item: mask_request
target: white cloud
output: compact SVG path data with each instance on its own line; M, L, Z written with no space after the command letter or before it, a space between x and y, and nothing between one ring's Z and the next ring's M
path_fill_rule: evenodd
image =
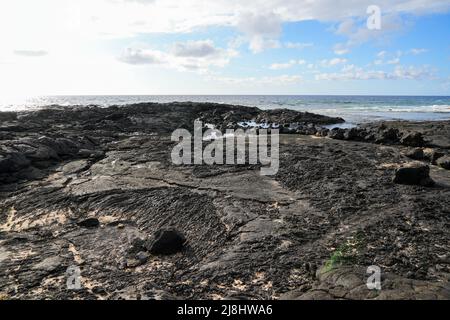
M302 49L314 46L314 44L312 43L305 43L291 42L287 42L283 45L287 48L292 49Z
M352 65L343 67L340 73L320 73L315 76L315 80L326 80L330 81L343 80L375 80L373 79L382 80L431 80L436 79L434 72L425 66L420 68L411 66L410 67L398 66L391 72L376 70L368 70Z
M281 27L282 21L280 17L272 12L262 13L257 14L248 12L244 12L238 17L237 26L238 30L244 33L246 37L248 37L250 43L249 47L252 52L257 53L266 49L279 47L280 45L277 39L280 34L282 29Z
M384 58L387 53L386 51L380 51L377 55L378 58Z
M400 62L400 58L397 57L397 58L392 59L387 61L387 64L399 64Z
M306 64L306 61L304 60L291 60L285 63L275 63L269 66L271 67L268 67L272 70L277 70L288 69L296 65L302 65Z
M336 55L342 55L346 54L350 52L350 49L343 44L341 43L339 43L335 45L333 50Z
M14 50L14 54L18 56L29 57L40 57L45 56L49 53L47 51L43 50Z
M134 65L160 65L171 68L185 71L186 70L205 72L211 67L223 67L227 65L233 57L237 55L236 51L232 49L224 49L215 47L211 40L203 40L199 41L178 42L173 45L170 51L166 52L157 50L137 48L127 48L118 59L122 62Z
M321 60L320 64L324 67L330 67L335 66L339 64L342 64L347 62L347 59L341 58L334 58L330 59L327 59Z
M51 46L62 41L73 44L75 40L84 40L96 37L130 37L137 34L154 33L186 33L212 26L232 27L244 34L249 42L251 50L257 52L265 48L279 46L278 40L282 23L312 20L342 22L336 30L341 34L349 37L349 45L372 39L380 33L389 33L402 26L398 16L405 13L418 15L437 12L447 12L450 8L450 2L446 0L378 0L376 4L382 8L383 18L383 29L378 33L363 27L359 28L356 21L362 26L367 16L366 8L372 4L373 0L349 1L340 1L338 6L334 0L311 1L307 0L257 0L246 2L239 0L218 0L205 2L204 0L93 0L42 0L38 1L20 0L1 0L0 5L0 36L2 43L13 50L19 48L31 48Z
M127 48L118 59L123 62L134 65L159 64L166 62L166 57L164 53L159 51L153 50L136 49L132 48Z
M220 53L220 50L214 47L214 43L210 40L205 40L201 41L178 42L173 45L172 52L174 56L183 57L203 57L216 55Z
M268 84L278 86L290 85L298 83L302 81L302 77L298 75L283 75L279 76L252 77L213 77L210 79L217 81L223 82L229 84L244 84L252 86L255 85Z
M412 66L408 67L398 66L394 69L394 72L390 76L394 79L398 79L421 80L436 80L437 78L434 73L432 69L431 71L428 67L416 67Z
M421 53L425 53L429 50L422 48L414 48L409 51L409 52L414 55L423 54Z

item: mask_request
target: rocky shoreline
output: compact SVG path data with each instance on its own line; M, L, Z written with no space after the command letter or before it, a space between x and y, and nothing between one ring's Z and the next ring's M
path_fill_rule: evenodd
M326 125L342 123L343 119L287 110L264 111L254 108L216 104L189 103L149 104L102 108L93 106L68 108L53 106L41 111L0 113L0 299L393 299L450 299L450 160L450 121L374 123L351 129L325 129ZM280 130L280 170L276 176L261 176L256 165L175 166L171 163L170 152L174 145L170 138L172 131L179 128L191 130L196 119L221 130L244 127L276 128ZM365 284L366 268L372 265L380 266L383 274L382 291L368 290ZM82 287L78 290L67 290L67 269L72 266L79 268Z

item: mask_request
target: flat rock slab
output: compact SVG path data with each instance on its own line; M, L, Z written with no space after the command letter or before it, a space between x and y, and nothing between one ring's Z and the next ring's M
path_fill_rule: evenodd
M79 173L85 170L89 167L89 165L88 161L84 160L76 160L78 161L73 161L63 166L61 170L66 175L70 175Z
M319 273L317 283L310 289L306 292L296 291L287 292L280 297L280 299L289 300L320 300L343 299L361 300L365 299L382 300L446 300L450 299L450 284L437 282L433 283L410 279L391 274L382 274L380 283L382 289L369 289L367 285L367 280L369 276L364 268L359 266L342 266L326 272Z

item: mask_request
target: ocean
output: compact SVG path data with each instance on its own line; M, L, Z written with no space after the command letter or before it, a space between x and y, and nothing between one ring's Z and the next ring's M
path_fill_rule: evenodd
M197 95L193 96L187 95L136 95L134 96L52 96L38 97L12 101L0 101L0 111L27 110L37 109L51 105L71 106L78 105L96 105L104 107L112 105L121 105L145 102L170 102L177 101L210 102L254 106L263 109L286 108L301 111L306 111L325 115L343 117L349 125L380 120L413 120L417 121L436 120L445 120L450 119L450 96L328 96L300 95L296 96L246 95Z

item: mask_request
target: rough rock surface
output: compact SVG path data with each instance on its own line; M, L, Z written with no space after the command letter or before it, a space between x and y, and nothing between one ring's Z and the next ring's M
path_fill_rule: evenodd
M440 157L436 162L439 166L445 169L450 170L450 157L448 156L442 156L444 157Z
M429 177L430 170L429 166L418 162L414 163L408 164L396 170L394 178L394 183L411 185L434 186L434 181Z
M406 148L390 141L404 131L414 131L409 124L396 124L396 130L374 129L374 138L366 139L359 129L343 136L344 140L327 139L328 131L316 126L338 120L315 115L287 112L262 112L257 109L222 105L173 103L164 105L145 104L103 109L95 107L57 108L27 113L0 113L0 296L12 299L178 299L219 299L224 298L277 299L294 290L304 298L450 298L448 283L450 276L450 172L430 164L430 176L436 183L434 187L395 184L392 180L396 170L412 161L404 155ZM170 139L171 130L181 127L192 130L193 121L199 118L218 127L228 127L241 120L289 121L292 116L304 131L280 136L280 170L276 176L261 176L257 165L174 166L169 157L174 144ZM186 240L183 250L172 255L151 255L145 247L146 241L160 229L173 228L182 232ZM377 296L354 281L352 275L363 277L358 269L377 264L389 278ZM439 132L447 132L450 123L442 123L434 131L425 123L415 125L432 148L448 154L445 144L447 137L439 138ZM67 268L73 266L80 269L82 290L66 289ZM97 218L98 226L88 228L78 223ZM319 133L312 137L307 129L315 127ZM321 275L322 266L327 266L329 276Z

